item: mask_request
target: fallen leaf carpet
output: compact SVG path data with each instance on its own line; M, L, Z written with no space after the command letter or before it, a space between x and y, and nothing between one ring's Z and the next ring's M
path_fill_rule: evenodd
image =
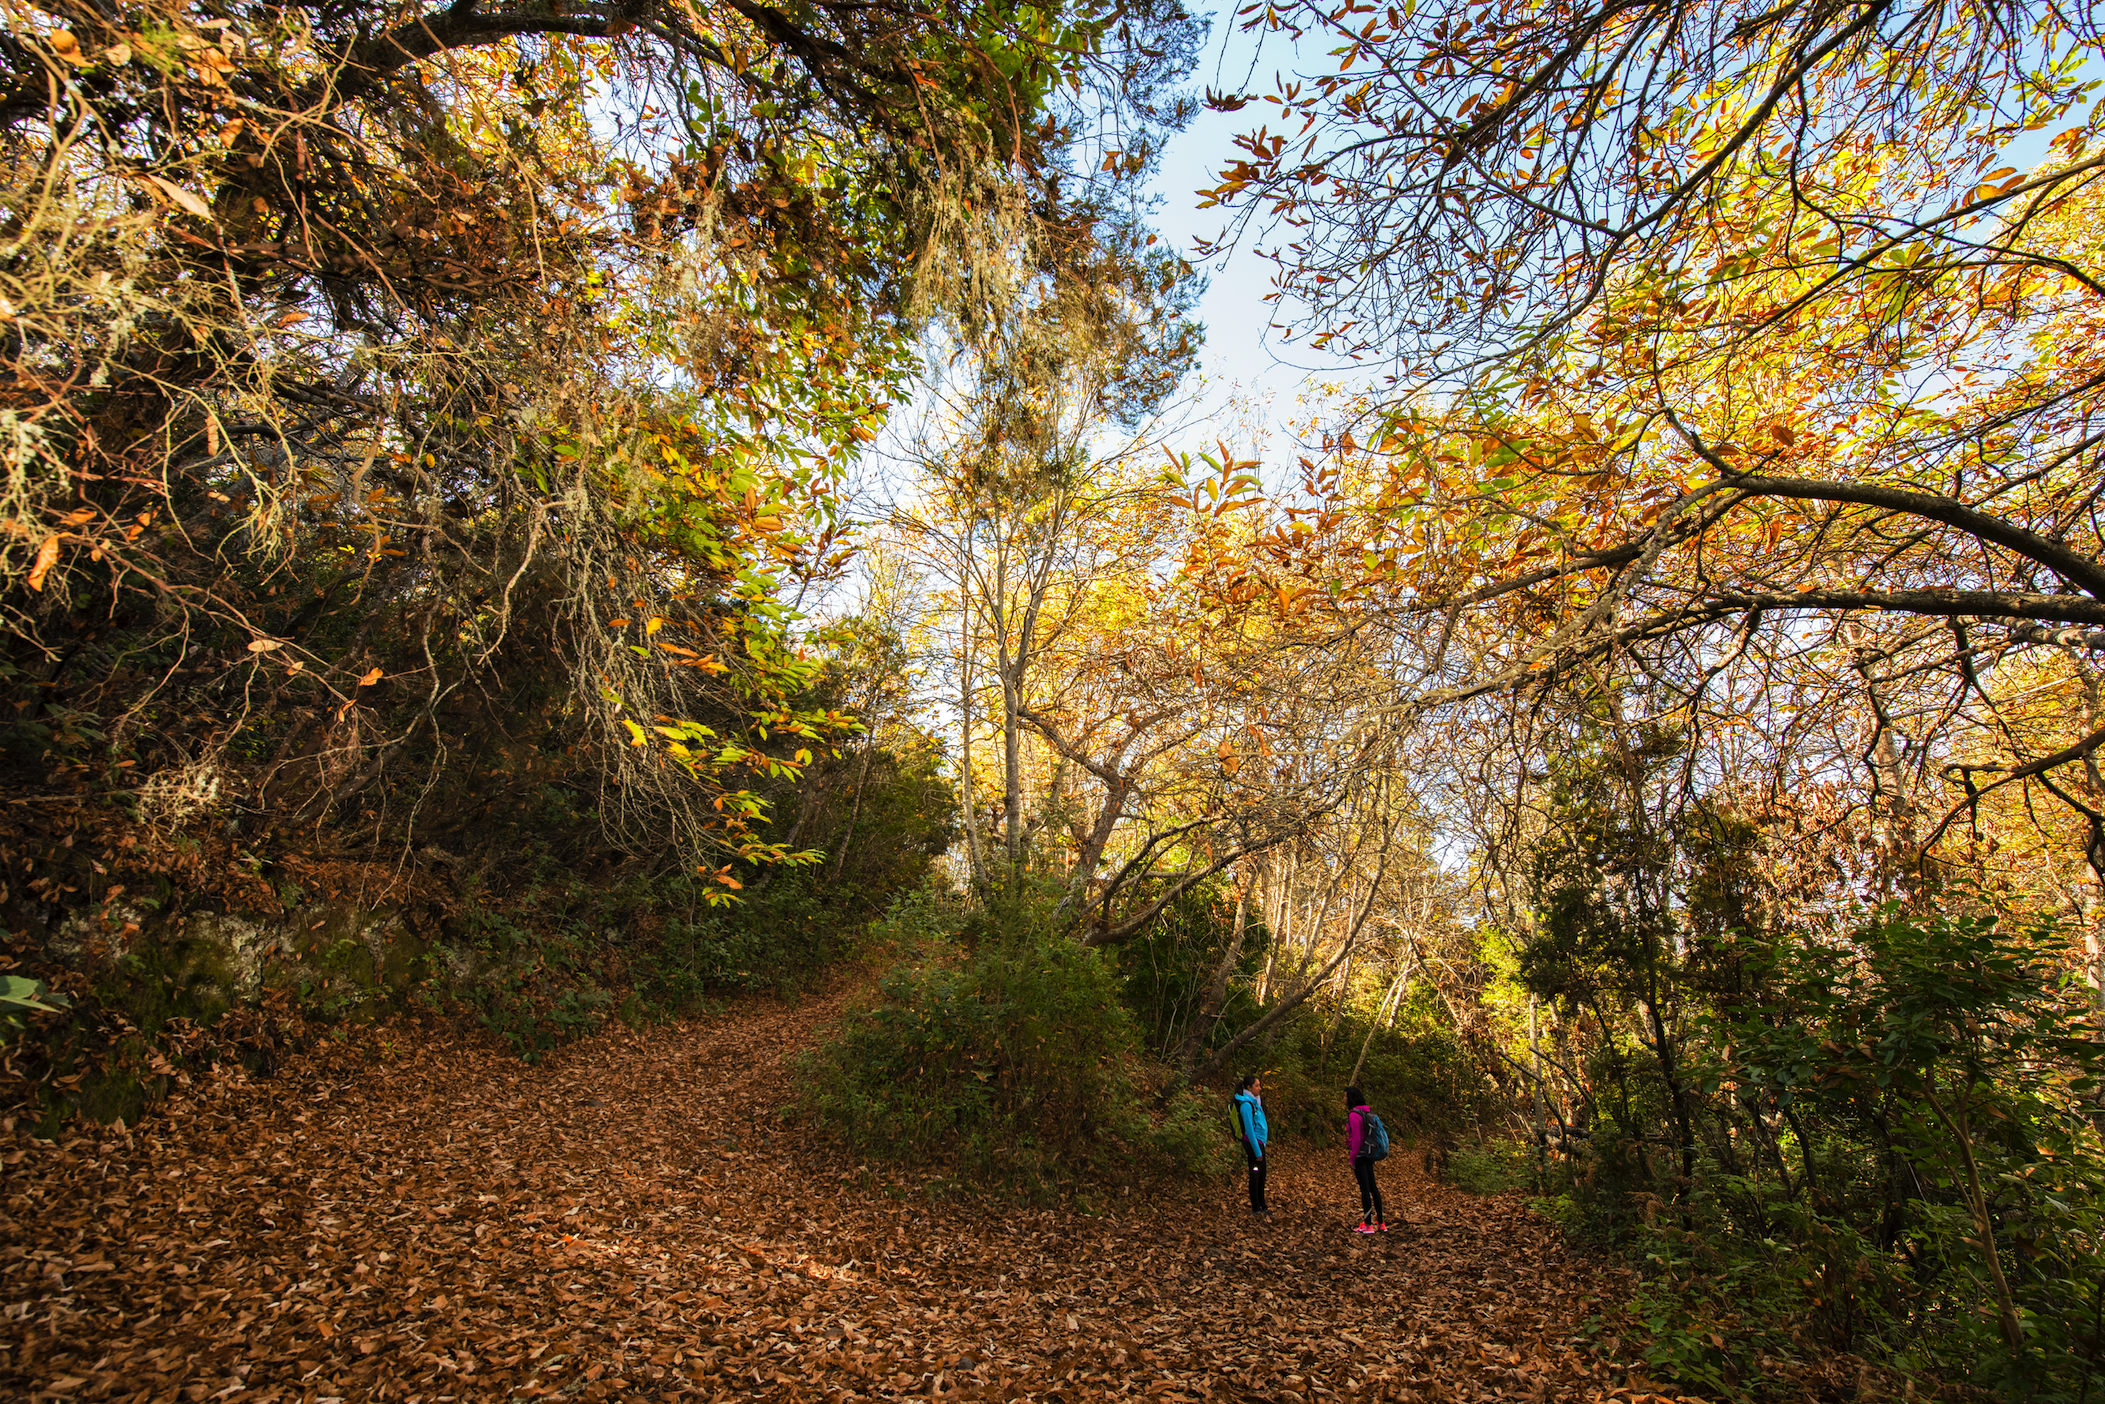
M1573 1253L1514 1196L1479 1198L1436 1184L1395 1157L1382 1168L1393 1231L1356 1237L1357 1194L1337 1151L1280 1147L1270 1177L1275 1220L1252 1223L1238 1183L1156 1187L1098 1199L1094 1211L1019 1209L941 1190L937 1177L866 1165L783 1122L793 1075L786 1060L840 1004L839 988L817 1001L744 1000L718 1017L636 1031L614 1027L528 1066L475 1036L405 1024L359 1031L356 1047L325 1045L263 1081L233 1072L199 1080L132 1129L79 1127L55 1144L8 1131L0 1267L0 1397L33 1400L221 1400L236 1404L642 1399L1346 1399L1424 1401L1644 1399L1644 1378L1572 1343L1581 1321L1628 1290L1616 1273Z

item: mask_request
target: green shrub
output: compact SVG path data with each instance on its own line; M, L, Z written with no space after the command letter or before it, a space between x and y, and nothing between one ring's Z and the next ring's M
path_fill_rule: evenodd
M2087 990L2060 965L2066 941L2051 929L1987 912L1919 914L1891 906L1840 932L1785 931L1734 936L1731 955L1748 978L1694 1019L1681 1046L1697 1137L1684 1154L1672 1144L1669 1094L1648 1059L1628 1058L1618 1069L1605 1051L1585 1069L1594 1086L1612 1088L1577 1159L1556 1167L1558 1193L1540 1205L1575 1236L1621 1249L1644 1277L1631 1309L1649 1324L1648 1360L1662 1376L1705 1394L1771 1398L1749 1359L1806 1348L1860 1355L1914 1377L1964 1383L2027 1404L2105 1397L2105 1281L2098 1248L2105 1235L2105 1153L2094 1118L2104 1054L2096 1040Z
M1303 1137L1325 1146L1342 1145L1347 1111L1342 1098L1364 1042L1368 1050L1357 1081L1395 1139L1405 1143L1479 1137L1479 1128L1500 1111L1499 1091L1455 1035L1435 992L1423 983L1390 1022L1371 1030L1374 999L1342 1009L1313 1007L1275 1031L1272 1037L1238 1057L1229 1072L1261 1071L1265 1078L1265 1103L1275 1138Z
M701 898L701 885L685 874L599 887L565 874L546 874L500 904L472 891L455 938L468 972L439 994L473 1008L481 1022L527 1060L600 1027L611 1008L634 1025L707 1009L714 995L765 988L792 995L816 979L859 939L853 922L822 898L809 869L786 870L739 905L714 908Z
M1131 1138L1147 1145L1160 1165L1171 1172L1199 1181L1225 1179L1240 1164L1231 1138L1225 1133L1227 1111L1219 1097L1202 1089L1187 1087L1179 1090L1166 1105L1159 1117L1132 1128Z
M1227 1152L1219 1110L1201 1093L1180 1094L1159 1117L1147 1113L1138 1022L1118 998L1117 973L1102 955L1048 929L1050 901L1036 893L971 914L925 892L904 899L871 935L900 949L902 959L880 978L874 1000L852 1011L803 1065L807 1113L848 1136L860 1152L893 1160L939 1163L971 1180L1039 1197L1073 1190L1083 1179L1119 1178L1140 1167L1189 1175L1219 1174Z
M1451 1185L1473 1194L1490 1195L1528 1186L1535 1180L1534 1149L1521 1143L1505 1141L1488 1141L1457 1146L1447 1155L1444 1176Z
M1121 999L1141 1021L1144 1045L1152 1055L1169 1059L1181 1049L1203 1009L1210 980L1234 941L1234 895L1216 880L1189 888L1172 901L1147 929L1117 947L1112 957L1119 970ZM1270 937L1254 911L1246 913L1245 933L1218 1016L1199 1031L1198 1047L1213 1048L1255 1019L1259 1012L1252 992ZM1146 893L1137 893L1133 900L1146 900Z
M821 900L808 870L785 872L749 901L730 907L687 906L684 911L671 899L683 890L684 878L661 890L660 906L666 913L656 939L639 942L630 962L636 996L653 1012L684 1013L705 1007L712 993L769 989L791 996L821 975L856 939L852 926L840 920Z
M480 1024L506 1042L524 1062L536 1062L551 1049L596 1030L604 1022L605 1012L615 1001L615 994L594 984L588 974L577 984L557 985L545 978L534 979L515 973L494 972L464 988L467 1002L475 1008Z

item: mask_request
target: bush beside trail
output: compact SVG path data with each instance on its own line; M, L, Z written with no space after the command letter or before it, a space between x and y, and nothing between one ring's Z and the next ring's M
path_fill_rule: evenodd
M13 860L0 878L0 971L58 1012L8 1005L0 1108L53 1135L70 1119L133 1122L188 1075L227 1062L260 1074L325 1035L356 1044L376 1020L413 1011L475 1023L528 1062L617 1018L634 1026L694 1013L741 991L806 989L859 942L863 928L900 890L916 888L949 840L946 797L930 751L872 753L811 768L806 796L858 798L855 816L797 812L776 821L785 836L831 845L826 863L752 872L738 902L725 905L716 876L658 870L603 847L581 863L571 851L598 823L589 812L507 843L450 853L431 847L384 862L314 836L246 835L220 824L161 831L108 804L0 811L0 846Z
M1104 955L1049 930L1050 903L1027 899L974 913L926 892L907 899L873 931L873 942L889 942L898 955L867 1001L848 1010L829 1039L802 1063L806 1111L813 1121L842 1133L863 1153L901 1161L940 1160L966 1180L1042 1199L1087 1184L1151 1171L1209 1180L1224 1177L1230 1161L1225 1115L1215 1096L1182 1088L1155 1109L1150 1084L1168 1075L1142 1057L1140 1022L1120 1000L1119 972Z

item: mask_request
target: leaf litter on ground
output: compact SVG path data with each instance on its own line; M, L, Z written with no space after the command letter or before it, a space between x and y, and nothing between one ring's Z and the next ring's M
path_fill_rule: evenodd
M475 1035L407 1027L362 1031L363 1049L326 1045L263 1081L225 1070L170 1101L135 1129L81 1127L54 1144L9 1127L0 1270L0 1393L29 1400L440 1401L575 1399L1161 1399L1646 1400L1659 1386L1574 1338L1586 1318L1629 1293L1621 1274L1573 1253L1514 1195L1483 1199L1437 1184L1397 1157L1382 1168L1393 1232L1355 1236L1356 1190L1338 1152L1281 1147L1269 1177L1274 1221L1252 1223L1239 1184L1167 1187L1103 1199L1097 1212L1025 1208L940 1190L940 1179L862 1165L783 1122L792 1054L841 1007L846 983L814 1002L744 1001L720 1017L642 1030L610 1029L528 1066Z

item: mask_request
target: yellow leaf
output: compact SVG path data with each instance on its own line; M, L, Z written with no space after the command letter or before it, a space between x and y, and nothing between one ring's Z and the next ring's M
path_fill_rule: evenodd
M640 748L646 744L647 738L643 728L633 720L623 719L623 725L628 729L632 736L631 745Z
M202 198L190 191L158 176L147 174L141 177L156 191L187 213L202 219L211 217L209 207Z
M662 629L666 621L663 616L653 616L646 621L646 637L654 635Z

